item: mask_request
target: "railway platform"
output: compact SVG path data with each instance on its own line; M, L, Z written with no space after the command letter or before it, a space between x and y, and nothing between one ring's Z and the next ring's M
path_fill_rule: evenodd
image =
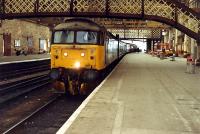
M4 64L15 63L23 62L32 61L40 60L45 59L50 59L50 54L33 54L35 55L30 55L24 56L26 55L14 56L4 56L0 57L0 65Z
M94 91L82 104L76 111L60 129L56 134L132 134L200 134L200 93L199 86L200 73L192 74L185 73L186 68L186 64L185 60L177 58L176 61L170 61L170 59L161 60L158 58L145 54L128 54L122 59L120 63L115 69Z

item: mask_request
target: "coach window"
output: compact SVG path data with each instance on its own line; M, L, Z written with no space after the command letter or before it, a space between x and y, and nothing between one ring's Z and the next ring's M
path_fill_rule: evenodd
M97 32L93 32L83 31L79 31L77 32L76 41L78 43L86 43L93 44L97 44L98 36Z
M65 30L67 31L56 31L54 34L54 43L73 43L74 41L74 31L69 31Z

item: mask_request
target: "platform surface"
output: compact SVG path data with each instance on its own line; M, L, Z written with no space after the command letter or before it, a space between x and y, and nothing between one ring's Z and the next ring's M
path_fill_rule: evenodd
M24 56L26 55L14 56L1 56L0 59L0 64L6 64L16 62L21 62L25 61L26 63L26 61L35 60L42 59L46 59L50 58L50 54L33 54L35 55L30 55Z
M71 121L66 122L63 126L57 133L74 134L200 134L200 74L191 74L185 73L186 69L186 64L184 59L176 59L176 61L170 61L170 59L160 60L159 58L144 54L127 54L113 72L91 98L89 101L75 119L71 118Z

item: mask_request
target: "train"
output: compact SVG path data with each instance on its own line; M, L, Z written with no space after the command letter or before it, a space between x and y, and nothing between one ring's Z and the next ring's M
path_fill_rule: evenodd
M87 89L87 85L88 85L94 82L100 77L104 74L105 70L114 62L123 57L125 54L130 52L137 48L136 45L120 41L119 37L114 35L107 31L105 27L99 25L91 20L85 19L75 18L77 19L69 19L62 23L54 27L52 34L51 46L50 50L51 56L51 67L50 76L52 80L52 87L55 91L72 95L86 94L88 93Z

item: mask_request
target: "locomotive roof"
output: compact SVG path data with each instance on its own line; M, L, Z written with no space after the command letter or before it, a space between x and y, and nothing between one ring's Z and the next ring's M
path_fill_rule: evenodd
M66 20L65 23L62 23L58 25L53 29L57 30L66 29L74 30L78 29L85 30L100 31L105 30L105 28L97 24L90 20L84 19L68 19L70 20Z

